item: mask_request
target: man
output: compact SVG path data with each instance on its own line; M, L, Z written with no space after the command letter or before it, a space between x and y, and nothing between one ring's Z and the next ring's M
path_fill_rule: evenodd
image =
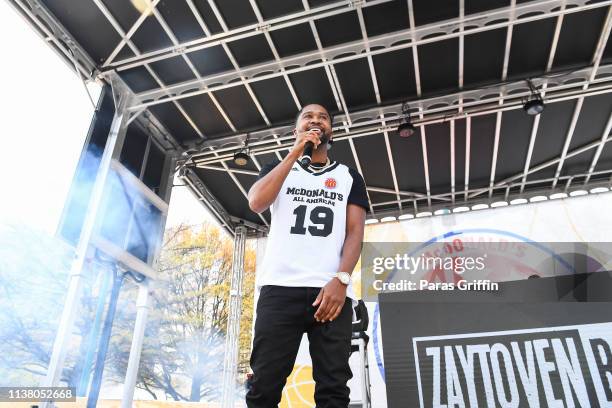
M368 200L363 179L355 170L328 159L328 149L333 137L331 115L324 106L312 104L304 107L298 114L294 132L296 139L291 151L283 160L264 167L248 195L250 208L258 214L270 208L272 217L266 253L257 282L260 288L251 361L253 375L246 399L248 408L266 408L277 407L287 378L292 371L303 333L307 332L315 382L315 400L317 408L347 408L349 401L349 390L346 383L352 376L349 364L353 301L357 304L349 278L360 256ZM297 163L308 141L314 144L311 164L304 168Z

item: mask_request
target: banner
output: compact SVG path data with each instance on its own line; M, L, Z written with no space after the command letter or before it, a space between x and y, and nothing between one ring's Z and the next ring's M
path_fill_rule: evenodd
M424 291L380 294L380 302L388 407L408 406L425 408L484 407L612 407L612 275L607 271L580 276L565 276L500 283L500 291L475 293L464 292Z
M413 337L413 351L416 361L418 390L420 407L504 407L564 407L569 406L592 407L606 407L612 405L612 323L566 326L550 328L542 327L522 330L475 333L445 336Z

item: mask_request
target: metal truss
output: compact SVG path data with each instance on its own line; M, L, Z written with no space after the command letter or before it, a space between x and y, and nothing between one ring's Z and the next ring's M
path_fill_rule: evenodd
M93 60L69 32L39 0L9 0L10 4L21 14L28 23L34 26L43 39L54 46L50 47L66 62L70 69L76 70L78 75L85 80L95 80L98 76L98 68ZM136 116L133 112L127 124L136 120L138 124L150 134L154 136L156 143L166 151L181 150L179 144L165 128L158 119L148 111L142 110ZM116 87L120 86L122 92L131 94L131 100L135 99L133 93L116 74L110 73L105 76L106 81ZM125 35L123 39L127 41L135 29ZM154 0L152 4L156 5L159 0Z
M192 0L186 0L190 10L205 34L210 37L212 34L209 29ZM260 103L257 99L251 87L247 84L245 87L254 104L267 126L270 126L271 124ZM209 4L213 10L216 17L225 33L228 31L227 25L217 9L216 5L213 1L209 1ZM216 98L211 93L211 99L221 113L225 120L233 131L236 132L234 125L231 122L228 117L222 109ZM239 70L239 66L229 47L228 48L224 43L223 48L228 58L234 67L235 70Z
M456 188L455 177L455 122L454 119L451 123L450 149L451 153L451 191L453 204L455 201L455 192ZM470 178L470 122L470 118L466 118L466 131L465 174L465 188L467 191ZM465 36L459 36L459 89L463 90L463 78L465 54ZM459 18L463 18L465 15L465 0L459 0ZM463 23L459 27L459 32L462 33L465 28ZM516 5L513 0L510 5L515 7ZM462 106L459 111L460 112L464 111ZM464 100L460 100L459 103L462 104Z
M149 16L157 6L160 0L153 0L148 4L146 9L140 14L136 21L128 31L121 38L121 40L104 63L103 66L104 67L108 66L131 39L137 30L144 22Z
M409 23L409 27L407 39L415 46L412 47L412 53L414 66L414 70L416 85L416 91L417 97L421 97L422 92L421 87L419 62L417 49L418 43L417 39L419 38L414 18L414 9L412 0L407 0L408 7ZM434 35L434 33L429 33L429 35Z
M117 32L136 55L141 53L131 40L126 39L126 35L116 20L101 0L93 0L93 1ZM178 40L170 27L156 8L152 8L152 13L170 39L174 44L178 44ZM178 101L173 101L173 103L200 137L205 139L204 133L199 128L183 107ZM236 129L223 109L211 93L211 98L214 104L220 113L232 130L236 131ZM163 82L155 73L147 63L145 67L159 85L164 92L168 93L166 85ZM183 53L182 57L194 75L198 79L203 79L187 55ZM229 173L230 177L242 194L247 198L247 192L239 181L233 174ZM260 214L258 214L263 223L268 225L267 220ZM213 147L209 147L209 151L214 155L217 155ZM220 163L225 167L228 168L224 161Z
M565 185L561 188L541 188L509 194L512 189L523 185L522 179L529 175L555 165L561 160L561 156L534 166L522 172L495 183L493 187L493 194L483 198L478 198L489 191L489 187L468 189L456 192L468 196L470 205L486 203L490 204L497 201L507 201L516 198L532 197L538 195L548 195L560 192L568 193L574 180L585 178L585 182L575 186L574 189L579 189L611 186L611 180L599 180L594 182L587 179L594 175L612 175L612 169L589 172L581 174L563 176L559 177L559 181L564 181ZM429 211L442 208L449 209L457 205L453 199L455 193L451 191L445 193L433 195L374 186L366 186L367 191L391 194L397 194L404 198L371 204L372 207L386 207L392 205L407 204L402 208L373 212L378 217L394 214L417 214L418 205L425 205ZM579 147L565 154L565 158L571 158L593 149L598 150L600 146L612 141L612 136L609 136L609 132L612 127L612 114L605 131L606 137ZM211 170L256 176L258 172L242 169L231 169L227 170L222 167L211 165L198 165L197 167ZM553 178L531 180L523 182L525 186L539 185L552 182ZM414 211L409 210L410 203L415 207Z
M179 172L179 178L190 190L194 195L198 201L204 205L219 222L228 234L233 237L235 236L235 229L237 225L245 225L249 227L249 232L255 231L264 233L268 231L268 226L254 224L246 220L230 215L220 202L206 186L192 168L183 166ZM235 172L235 168L226 170L224 168L213 166L212 170L220 170L226 173L231 172Z
M146 273L150 276L155 274L150 267L121 249L108 246L96 239L98 232L97 225L106 201L104 193L113 170L119 171L119 176L122 180L126 175L122 173L122 166L116 162L120 155L126 134L128 114L126 108L129 103L131 95L125 91L120 83L115 83L112 88L115 111L103 152L96 173L81 229L75 248L75 255L71 264L66 298L53 344L46 375L41 382L41 386L55 386L59 384L66 357L70 346L70 336L73 327L84 282L84 272L92 249L97 247L113 257L115 261L122 262L135 270ZM142 193L143 185L134 177L124 180ZM162 212L166 208L162 198L157 197L154 205L162 208ZM42 407L48 407L53 403L43 402Z
M517 81L473 90L465 91L454 94L415 101L414 106L421 110L422 117L412 122L419 126L522 108L524 99L531 94L526 81ZM598 66L597 74L591 82L592 71L590 67L552 77L532 79L536 84L548 81L546 103L577 99L612 91L612 65ZM352 122L347 133L337 133L348 126L343 124L336 127L336 140L369 135L394 130L402 116L402 104L397 104L384 107L377 107L351 113ZM208 164L229 159L246 135L236 135L207 141L199 147L194 146L191 150L193 162L199 164ZM282 150L291 146L293 142L292 126L281 126L250 133L250 150L254 155ZM212 157L207 149L214 146L220 156ZM337 123L346 122L345 115L337 115ZM589 84L589 89L584 89L585 84Z
M612 7L609 7L606 22L602 30L592 61L593 68L590 78L595 78L597 71L602 59L605 48L609 39L612 26ZM594 156L591 164L589 168L589 174L585 180L587 184L594 170L604 145L604 141L610 131L610 120L606 126L606 130L602 136L602 140ZM553 183L553 187L555 186L558 180L564 162L563 160L559 162ZM572 123L571 133L568 133L564 147L564 152L567 151L567 147L571 140L575 126L575 122ZM584 98L581 98L578 102L576 106L574 115L578 118Z
M599 143L594 154L585 179L584 184L587 184L590 180L592 176L595 172L596 167L599 159L609 135L612 130L612 113L611 113Z
M232 264L232 271L228 305L228 313L226 331L221 389L222 393L221 398L221 406L224 408L235 408L236 378L238 371L238 360L239 344L243 290L242 291L243 283L245 256L245 248L247 236L247 228L243 225L236 227Z
M398 185L393 158L389 141L388 131L386 129L383 133L385 140L385 145L395 192L398 202L400 198ZM376 99L379 106L382 102L375 69L372 56L370 54L367 58L370 74ZM368 37L362 10L358 8L358 18L363 40L366 45L366 52L370 52L369 38ZM386 123L383 116L381 116L383 126L386 127ZM370 209L373 215L374 213L374 208L370 203ZM368 193L368 202L371 203L369 192L365 191ZM401 210L402 204L398 203L399 210ZM344 128L347 133L349 128Z
M303 71L330 66L344 62L373 56L402 49L411 48L452 38L456 38L480 32L488 31L553 17L609 6L612 0L587 5L587 0L577 0L571 3L574 7L559 8L560 0L548 0L540 2L532 2L462 17L437 23L368 38L367 43L364 39L302 54L296 56L284 58L280 64L276 61L259 64L232 71L206 77L201 80L192 80L171 86L164 90L152 90L136 94L140 102L130 109L136 110L149 106L238 86ZM189 51L185 48L179 55ZM174 96L168 97L166 90Z
M261 105L251 87L250 84L246 83L245 87L265 122L267 126L271 126L271 124ZM292 83L286 73L283 78L288 88L294 102L299 111L302 107ZM280 62L281 59L270 35L269 32L265 31L264 35L269 46L273 54L275 61ZM258 7L254 0L250 0L249 2L258 20L259 24L263 24L264 20ZM223 47L226 53L229 57L235 70L239 70L240 69L227 44L223 44ZM216 13L219 22L223 22L222 27L227 33L228 29L224 22L219 12ZM282 160L282 157L279 152L275 152L278 160ZM261 167L255 159L254 161L259 171ZM209 0L210 5L214 4L213 0ZM247 78L241 77L241 81Z
M604 145L612 139L608 136L612 123L612 116L601 139L578 148L570 152L564 151L563 156L535 166L486 188L476 189L468 189L470 153L471 117L522 108L522 98L528 95L515 92L500 92L501 97L506 97L503 103L484 104L487 109L477 109L473 112L461 108L461 118L466 117L466 159L465 178L466 182L464 190L457 192L472 204L481 203L491 203L493 199L500 199L498 193L502 190L504 200L538 194L560 192L554 188L546 190L530 190L522 194L510 194L511 188L522 185L527 186L553 180L554 179L522 181L528 175L557 164L562 160L578 155L592 149L597 149L590 170L591 174L602 174L607 172L594 172L595 165ZM431 211L441 208L453 207L455 191L436 195L400 191L394 184L394 189L367 186L367 192L373 191L396 194L396 200L382 203L371 204L371 216L380 218L387 215L412 213L417 214L420 206L424 205ZM566 87L563 79L556 85L551 82L546 99L547 103L584 98L590 95L612 92L612 87L604 78L608 75L594 75L593 70L589 68L578 74L584 81L577 81L578 93ZM353 138L382 133L382 120L377 126L364 129L356 125L346 134L340 134L336 139L348 139L355 157ZM226 171L225 168L214 166L214 162L196 159L192 160L198 167ZM367 113L363 112L355 113L359 116L371 117L377 113L384 119L390 116L380 112L380 108L376 108ZM582 175L556 177L567 182L563 191L567 192L572 181ZM421 125L448 120L448 118L424 117ZM260 153L270 152L263 141L261 147L256 147L251 152L253 157ZM278 138L284 142L280 149L291 147L292 136ZM586 178L584 184L592 187L603 186L602 182L589 182L588 173L581 176ZM584 84L592 84L587 80L593 78L593 84L601 83L601 89L595 86L585 91ZM229 169L230 172L249 174L256 174L247 170ZM233 151L235 147L221 147L218 151L222 155L224 150ZM380 209L389 205L398 205L398 210ZM435 101L421 101L427 106L437 106ZM492 191L487 198L477 198L486 191ZM610 67L602 66L596 69L606 71ZM415 211L407 210L411 204ZM401 106L395 106L395 110L401 110ZM411 196L400 200L400 196ZM451 132L454 123L451 118ZM612 178L606 183L610 186ZM568 75L574 76L578 71ZM558 85L560 91L555 90ZM365 121L367 125L373 124ZM585 81L585 75L589 77ZM601 76L600 80L595 78Z
M576 12L593 8L584 2L572 3L573 7L568 9L565 1L548 1L516 7L514 0L508 8L472 16L466 19L464 12L464 1L460 1L459 18L446 24L437 24L433 27L426 26L416 29L414 22L414 14L411 0L407 0L409 12L409 29L390 35L382 36L386 42L381 49L377 43L377 51L393 51L399 42L406 39L406 34L410 35L408 45L412 47L417 93L419 97L421 91L418 58L418 45L428 43L433 39L439 41L459 35L459 62L458 83L459 89L463 89L463 41L465 35L476 32L499 28L498 23L491 23L500 20L504 14L507 18L504 22L508 30L501 81L506 81L513 25L557 15L557 22L553 42L549 56L546 72L550 72L564 16L570 12ZM344 114L341 120L345 134L339 137L348 136L355 163L360 167L359 159L351 135L354 119L350 115L334 68L334 64L363 56L367 59L377 103L381 103L372 56L377 54L372 52L371 44L377 42L369 39L366 33L362 10L358 6L357 11L363 40L350 44L346 44L328 49L322 48L313 19L309 20L310 26L317 43L317 52L307 53L292 59L281 59L267 30L263 32L275 58L276 69L270 73L258 76L259 80L267 79L270 75L283 77L298 108L301 107L287 73L301 70L317 56L325 70L338 107ZM175 87L190 86L193 81L164 89L168 96L168 91L175 92L174 96L162 98L161 103L200 93L205 93L214 98L213 91L233 86L244 85L265 122L268 127L270 123L250 87L250 83L258 79L248 77L257 75L257 70L264 72L272 63L261 64L241 70L227 46L227 42L222 42L223 47L234 67L235 71L207 78L214 86L209 86L198 77L197 81L204 87L196 91L179 89ZM495 139L490 177L489 196L493 196L495 172L501 127L502 112L509 106L504 100L505 96L512 94L516 96L517 89L510 90L511 86L502 82L497 103L499 107L497 111ZM384 135L398 207L401 211L403 203L400 198L388 137L388 131L392 129L387 124L389 114L379 113L379 131ZM427 188L428 206L432 204L428 180L429 173L428 158L424 125L428 123L425 118L426 110L422 103L418 103L422 142L424 167ZM245 195L245 191L224 162L229 156L220 155L219 150L225 148L218 140L207 146L208 152L212 151L223 167ZM482 98L473 98L460 92L457 112L467 116L479 113L464 112L464 108L472 111L475 100L484 106L489 101L483 102ZM280 140L292 129L270 132L276 145L273 151L280 160L280 151L289 147ZM131 109L144 109L154 104L160 103L160 99L147 92L138 95L144 103ZM525 165L525 173L528 169L540 118L536 116ZM603 49L602 48L598 58L594 58L591 74L582 86L585 91L595 79ZM208 0L225 33L229 35L229 31L213 1ZM454 183L455 175L454 154L451 156L451 195L454 202L455 187ZM469 189L469 145L466 154L466 175L464 192ZM251 0L251 5L260 25L264 22L256 4ZM454 153L454 120L451 120L451 153ZM545 93L551 78L542 78L540 85ZM598 49L601 48L602 38L607 38L607 24L603 27ZM215 103L234 132L236 130L217 103ZM257 168L261 168L256 158L257 148L253 152L254 161ZM427 31L432 28L439 33L442 29L443 34L433 37L434 33ZM543 13L537 18L532 14L536 8ZM251 140L255 139L255 143L251 142L251 147L257 144L258 135L251 135ZM303 0L306 13L310 10L307 0ZM317 68L316 63L308 65L307 69ZM197 163L200 155L196 154L192 159ZM233 143L229 138L224 138L223 143ZM576 79L571 79L562 82L569 84ZM360 54L345 55L359 50ZM562 85L555 87L555 90L564 89ZM205 32L210 39L210 32L205 28ZM184 49L185 53L196 50ZM246 135L237 135L242 140ZM235 75L239 75L239 80L235 81ZM524 189L526 175L522 181ZM223 84L224 80L233 82ZM195 6L191 10L196 14ZM405 43L398 46L405 48ZM469 194L464 193L466 200ZM303 59L299 63L296 58ZM603 7L608 4L598 4ZM341 54L341 58L334 58ZM468 137L470 129L468 125ZM374 213L372 205L370 209Z
M578 152L596 149L583 183L589 186L604 147L612 124L612 116L601 139L568 153L572 137L585 97L612 92L612 65L599 66L612 26L612 0L592 4L587 0L545 0L519 4L512 0L510 6L466 16L464 0L459 0L459 17L418 27L414 20L413 0L408 0L408 29L373 37L367 35L362 9L391 0L342 1L314 8L302 0L305 10L265 21L254 0L249 0L258 23L234 29L228 28L213 0L207 0L223 31L212 35L192 0L185 0L206 37L180 43L156 7L160 0L151 1L150 10L172 42L172 47L141 54L130 39L149 14L144 12L129 30L124 31L100 0L92 0L122 38L100 69L68 32L38 0L10 0L13 4L67 62L87 79L101 77L110 81L118 81L117 72L141 66L145 66L160 88L133 95L127 110L131 115L128 124L134 120L153 134L156 142L168 150L184 151L147 108L164 103L173 103L203 141L188 147L189 160L180 159L184 169L181 179L193 190L230 233L234 234L237 220L229 215L188 166L225 171L246 198L247 193L236 177L236 173L251 174L248 170L230 169L225 162L232 158L235 149L243 144L246 134L238 134L209 141L180 103L181 99L203 94L208 95L231 130L237 134L237 129L213 94L217 90L244 86L269 129L250 133L250 149L256 168L261 169L257 156L264 153L274 153L281 159L280 152L292 146L291 125L271 128L271 123L251 87L251 83L278 77L283 78L298 109L301 105L289 76L294 73L321 68L325 70L338 109L344 113L337 116L336 140L348 140L358 171L361 167L353 138L381 133L384 138L393 180L393 189L368 186L368 192L378 191L394 194L398 212L406 211L406 205L413 205L415 213L424 203L430 210L442 202L455 203L455 194L461 194L466 201L481 200L480 195L488 192L489 200L502 188L508 197L510 188L518 185L521 192L534 181L527 181L527 175L541 168L556 165L555 177L551 179L551 189L555 190L560 180L566 182L566 190L574 178L560 177L564 161ZM506 82L513 28L518 24L556 17L556 26L546 70L551 71L564 17L569 14L595 9L608 6L608 14L590 66L576 71L552 74L533 79L548 103L577 99L576 106L561 156L554 160L532 167L531 159L540 117L534 119L524 171L514 178L494 182L503 111L521 108L523 99L531 94L525 81ZM417 99L410 104L418 119L413 122L421 128L422 147L427 194L399 191L389 136L402 116L401 104L349 112L335 69L336 64L366 58L377 103L381 102L373 56L409 48L413 54ZM491 87L463 90L464 36L502 28L507 28L501 83ZM446 40L457 37L459 44L458 93L422 100L418 46ZM489 186L484 189L469 189L471 118L492 113L497 115ZM431 195L429 187L429 172L425 125L450 121L451 179L450 193ZM326 48L322 46L315 24L316 20L356 10L362 36L361 40ZM270 32L308 22L317 45L317 50L281 59L271 38ZM239 66L228 45L235 41L258 35L264 36L274 56L274 61L243 67ZM233 66L232 71L205 77L201 76L189 58L189 53L221 45ZM177 56L181 57L192 71L195 79L171 86L165 85L148 64ZM455 185L455 120L466 119L465 185L458 192ZM118 61L114 60L125 45L137 55ZM376 203L369 208L372 213L387 203ZM266 218L259 216L267 226Z
M30 23L35 25L42 34L44 39L51 42L55 45L54 50L60 54L72 69L77 68L86 79L92 79L96 77L98 71L94 62L70 34L43 5L36 0L15 0L12 4ZM184 152L183 148L179 144L155 116L148 109L131 110L127 124L135 122L154 137L156 143L168 152ZM114 52L115 56L124 45L128 45L135 54L139 56L139 51L130 39L145 19L140 17L128 32L124 32L112 14L100 0L92 0L122 39ZM136 99L134 95L118 76L113 72L108 72L103 76L106 81L113 84L113 88L119 87L122 93L129 94L129 101ZM176 45L178 41L161 15L155 8L159 0L154 0L151 4L152 13ZM189 123L200 136L205 137L179 103L175 101L175 105ZM145 66L163 91L167 87L150 67ZM222 115L227 121L231 128L236 131L227 116L218 103L215 104ZM184 57L196 77L202 79L186 56ZM246 197L246 192L235 177L234 182ZM228 230L233 234L231 224L227 224ZM266 220L260 215L263 222L267 224Z
M418 37L414 14L413 0L407 0L409 23L409 28L411 36L411 43L414 42L414 46L411 47L414 67L415 83L416 94L419 99L422 95L422 90L420 76L420 67L418 55L418 41L413 40L418 38ZM424 125L418 126L421 139L423 165L424 169L425 184L427 195L427 205L431 208L431 193L430 188L429 165L426 140L426 130ZM423 106L418 106L418 117L421 122L424 118L423 113ZM413 204L415 205L415 210L417 205L416 200ZM401 205L401 200L399 200L397 205Z
M88 53L83 49L69 32L42 3L36 0L9 0L9 3L32 25L38 30L38 32L45 41L53 44L52 49L69 65L70 69L77 69L77 73L88 80L93 80L97 75L97 67L95 63Z
M359 9L389 2L395 0L344 0L313 8L308 7L303 11L282 16L268 20L258 19L258 23L248 25L230 30L225 27L222 33L214 34L206 34L205 37L178 44L119 61L113 62L113 58L109 58L103 66L120 71L140 66L144 64L175 57L180 54L192 52L220 45L226 45L232 42L286 28L299 24L313 21ZM217 19L222 20L221 14L216 6L209 3ZM190 8L194 14L198 10L192 4ZM124 45L124 41L116 47L120 49ZM159 0L153 3L153 9ZM128 31L133 33L135 29Z
M84 273L93 250L102 251L116 263L119 268L140 273L145 277L139 284L136 316L123 389L121 408L131 407L137 376L147 317L149 292L148 281L158 278L154 267L162 246L163 236L176 162L176 158L171 152L166 154L161 171L162 176L158 191L154 192L141 181L147 165L146 154L138 175L134 175L119 162L127 132L129 115L126 109L133 95L117 76L111 82L115 110L109 132L96 174L82 227L75 250L75 256L70 269L70 279L65 302L50 358L45 379L41 382L42 387L57 386L60 381L63 367L70 345L70 336L78 309L78 304L82 290ZM98 230L99 219L107 205L111 204L105 194L111 174L116 174L125 190L137 192L139 196L131 203L130 218L122 246L115 242L111 242L101 236ZM138 202L151 204L159 210L160 217L156 235L151 243L146 260L140 260L125 250L134 224L134 217L138 208ZM149 134L145 153L149 150L153 141L153 134ZM97 392L90 395L89 403L97 401ZM52 402L43 402L42 407L54 406Z
M215 217L230 235L234 237L234 224L231 219L231 217L220 202L210 191L204 184L198 176L191 168L183 167L179 173L179 179L193 192L196 197Z
M489 182L489 196L491 196L493 191L493 185L496 171L498 150L499 150L499 142L501 131L502 111L496 113L496 120L494 142L491 163L490 177ZM507 77L512 38L514 25L512 24L508 26L504 51L504 57L502 69L501 82L506 81ZM500 94L499 105L503 105L503 95ZM511 0L511 6L516 6L516 0ZM469 185L469 180L466 178L466 191ZM511 21L514 21L515 15L511 15ZM467 194L465 196L467 200Z
M547 74L551 71L556 53L559 38L563 22L564 15L558 15L555 27L555 31L553 37L552 44L546 66L545 71ZM526 173L529 168L537 134L541 117L541 115L536 115L533 120L532 129L523 171ZM522 193L525 187L527 176L525 175L522 179L520 187L520 192ZM545 97L547 85L545 81L542 85L541 96ZM489 195L492 195L492 188L494 180L494 174L492 172ZM602 37L606 31L605 24L602 33ZM561 4L562 9L565 9L565 4ZM584 87L585 90L588 86L588 82Z
M180 145L167 130L163 124L150 112L146 110L143 114L136 117L132 116L130 119L140 126L146 133L152 135L157 145L162 148L163 151L173 151L180 152L183 150Z
M601 144L605 145L607 142L612 141L612 137L609 133L612 128L612 114L601 139L589 143L566 153L563 157L568 158L578 155L593 149L599 150ZM554 165L560 161L562 156L556 158L537 165L518 174L507 178L497 183L493 187L494 189L505 188L512 182L516 180ZM238 174L244 174L253 176L257 176L259 173L255 171L244 169L230 169L226 170L225 168L213 165L197 165L193 167L223 172L228 172ZM366 186L367 190L377 192L392 194L406 195L422 198L427 198L426 194L398 190L372 186ZM463 190L458 193L472 193L468 198L474 198L489 190L488 188L468 189ZM440 199L449 196L448 201L452 201L452 192L431 196L435 199ZM530 180L525 184L533 184ZM586 178L589 173L585 173Z
M466 149L465 160L464 189L465 193L464 194L464 200L468 200L468 195L467 193L469 186L470 167L471 153L471 117L468 116L466 119Z
M211 99L232 131L236 132L236 128L222 108L214 94L209 94ZM257 108L265 123L269 126L269 121L259 102L255 96L249 84L246 88L253 102ZM216 18L224 31L229 30L214 1L210 0L207 2L213 10ZM190 7L190 9L206 35L210 36L211 32L205 24L196 7ZM223 47L224 51L234 67L235 71L239 69L237 61L228 47L224 43Z
M493 187L495 188L504 187L508 187L509 184L528 175L539 171L559 163L563 156L546 161L516 175L507 178L496 183ZM603 135L601 140L594 141L573 150L565 155L566 159L583 153L596 148L601 144L605 144L612 140L612 136L604 133L605 137ZM489 189L475 189L472 193L468 195L469 199L475 198L487 191ZM549 180L552 181L553 177Z
M608 179L599 181L591 182L572 187L574 180L586 177L587 173L560 177L560 181L565 183L564 188L553 189L547 188L536 188L528 190L527 193L509 193L511 189L520 187L522 182L511 183L502 187L494 187L494 195L491 197L471 200L469 205L475 210L474 206L485 204L486 208L493 208L510 204L510 202L516 199L525 199L530 202L530 198L544 196L547 201L550 195L558 193L563 193L567 194L577 190L593 189L599 187L610 188L611 183ZM450 201L440 200L445 198L449 200L450 194L443 195L435 195L431 197L434 201L428 211L445 210L446 215L454 209L460 205L449 205ZM400 211L393 209L379 209L377 215L378 219L389 216L394 217L405 214L410 214L416 217L418 213L417 211ZM400 200L405 204L415 203L419 201L427 202L427 197L413 198L407 198ZM531 180L525 184L532 185L550 183L552 178ZM396 204L396 201L389 201L373 204L377 207L388 207ZM603 176L612 175L612 169L594 172L593 175ZM465 190L468 194L477 190ZM469 209L468 204L461 204ZM489 191L487 186L485 191ZM491 205L497 203L499 205Z

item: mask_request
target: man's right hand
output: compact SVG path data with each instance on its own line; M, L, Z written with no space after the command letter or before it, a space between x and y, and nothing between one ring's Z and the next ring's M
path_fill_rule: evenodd
M321 142L319 137L321 133L319 130L308 130L310 131L301 132L297 133L297 135L292 149L292 153L294 153L300 156L302 155L306 142L313 142L315 150Z
M260 213L269 208L276 198L281 188L283 183L296 160L303 154L304 147L307 142L312 142L315 148L322 142L319 138L320 130L308 130L310 131L301 132L296 135L296 140L290 153L273 169L265 176L253 184L248 194L249 206L253 212Z

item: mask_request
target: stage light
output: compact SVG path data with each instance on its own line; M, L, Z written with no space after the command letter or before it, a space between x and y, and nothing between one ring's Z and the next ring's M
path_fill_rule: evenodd
M406 138L412 136L415 132L415 127L409 122L404 122L399 125L397 130L400 136L401 137Z
M540 94L536 89L531 80L527 80L528 85L531 91L531 94L529 98L524 104L524 110L530 115L534 116L539 114L543 112L545 105L543 100Z
M243 147L234 154L233 160L236 165L241 166L245 166L249 163L250 159L248 146L249 142L249 134L247 133L244 143Z
M544 102L540 99L531 99L524 104L524 110L530 115L534 116L539 114L543 112L545 105L544 107Z
M249 163L250 157L245 151L241 150L234 154L234 156L233 160L236 165L241 166L245 166Z
M405 102L402 106L402 118L398 126L397 131L400 137L405 138L412 136L416 130L415 126L411 122L411 118L409 110L409 107Z

